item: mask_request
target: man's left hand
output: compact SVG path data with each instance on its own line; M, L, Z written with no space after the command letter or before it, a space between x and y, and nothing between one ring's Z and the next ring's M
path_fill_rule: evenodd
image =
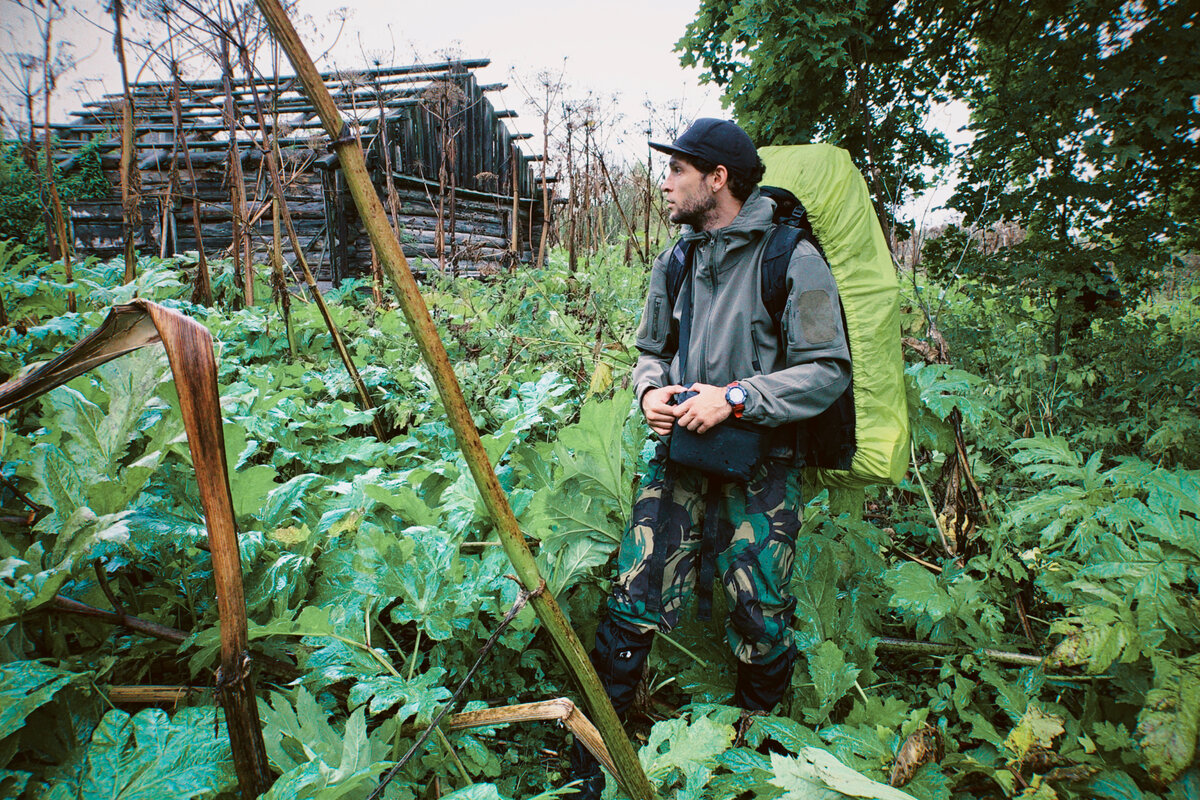
M678 423L689 430L702 434L726 420L732 414L732 409L725 397L726 388L705 384L695 383L689 388L700 393L673 409Z

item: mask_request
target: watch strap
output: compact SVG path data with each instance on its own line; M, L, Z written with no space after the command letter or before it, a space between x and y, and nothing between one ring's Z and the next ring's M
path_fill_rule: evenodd
M726 386L726 400L732 408L733 417L741 419L745 406L745 402L736 403L731 399L730 394L732 389L737 388L742 394L744 399L747 394L745 389L741 386L739 382L735 381Z

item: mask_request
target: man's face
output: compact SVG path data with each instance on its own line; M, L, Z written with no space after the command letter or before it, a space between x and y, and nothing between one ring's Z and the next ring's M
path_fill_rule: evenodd
M672 223L689 225L698 230L703 230L711 214L717 207L717 198L707 180L707 176L685 160L673 155L669 163L666 177L660 188L668 204L669 218Z

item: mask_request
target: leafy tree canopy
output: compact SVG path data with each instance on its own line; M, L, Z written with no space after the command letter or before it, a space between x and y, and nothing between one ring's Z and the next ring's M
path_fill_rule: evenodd
M963 48L951 16L943 15L933 2L898 4L879 0L792 2L788 0L703 0L698 15L677 45L684 66L701 66L707 80L724 88L724 101L760 145L828 141L846 148L859 165L868 166L873 191L882 209L888 201L896 203L928 187L928 168L943 167L951 155L946 137L925 124L932 104L949 100L950 73Z
M1168 242L1181 249L1200 243L1200 79L1192 65L1200 61L1200 34L1196 4L1169 0L1017 0L957 3L934 0L894 3L881 0L786 2L782 0L705 1L677 45L684 65L699 65L709 81L724 87L724 99L759 143L796 143L822 139L844 146L869 173L880 209L926 187L928 168L946 165L950 157L946 139L927 125L934 104L958 99L969 105L974 136L953 204L981 223L1005 217L1062 241L1081 234L1137 247Z
M1102 233L1114 243L1138 250L1145 244L1174 240L1185 248L1197 244L1196 214L1200 209L1200 82L1194 66L1200 58L1199 10L1193 3L1080 0L1066 4L1027 0L970 12L966 20L974 46L971 73L958 94L972 107L971 128L976 135L968 154L968 168L952 202L970 218L988 221L999 217L1018 220L1063 242L1077 233L1095 241Z

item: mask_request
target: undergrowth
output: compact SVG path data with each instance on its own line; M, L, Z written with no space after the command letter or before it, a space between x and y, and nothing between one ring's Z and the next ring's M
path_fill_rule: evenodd
M731 700L733 667L720 630L693 620L659 640L633 729L648 773L665 798L750 797L1083 798L1200 798L1196 750L1200 711L1200 367L1197 290L1098 322L1053 358L1042 355L1036 308L1005 315L950 286L940 324L955 365L911 363L907 370L915 450L923 478L870 494L865 519L836 514L826 492L809 497L795 567L796 635L802 654L785 708L742 729ZM312 303L292 303L298 355L291 361L277 308L266 304L231 312L192 305L182 262L142 258L136 284L120 287L121 264L78 264L71 288L54 282L57 266L0 243L0 290L11 325L1 331L0 378L52 357L98 324L108 306L140 295L202 320L215 335L253 647L291 672L259 667L260 711L278 799L362 797L412 740L407 726L432 719L515 599L517 590L415 344L394 307L377 308L353 281L331 294L331 307L390 436L378 442ZM172 706L111 706L110 686L210 685L218 647L212 568L173 383L164 357L152 348L104 365L3 419L0 566L0 794L17 797L215 797L237 790L227 738L210 691ZM497 472L550 584L585 641L589 641L644 458L646 432L627 386L647 270L612 253L572 276L557 253L543 270L523 269L484 280L434 280L424 292ZM563 732L538 723L465 730L437 738L388 785L387 798L424 798L436 778L452 798L552 798L563 780ZM465 710L574 695L528 608L502 636L467 691ZM947 554L927 500L955 446L951 422L959 420L982 503L967 537ZM181 646L52 609L55 594L122 612L187 633ZM49 510L32 529L16 491ZM955 646L897 651L894 640ZM909 779L899 791L883 785L898 768ZM66 291L79 294L79 313L66 313ZM914 311L905 324L918 335L926 322ZM769 737L788 755L758 752ZM233 291L228 264L215 283Z

